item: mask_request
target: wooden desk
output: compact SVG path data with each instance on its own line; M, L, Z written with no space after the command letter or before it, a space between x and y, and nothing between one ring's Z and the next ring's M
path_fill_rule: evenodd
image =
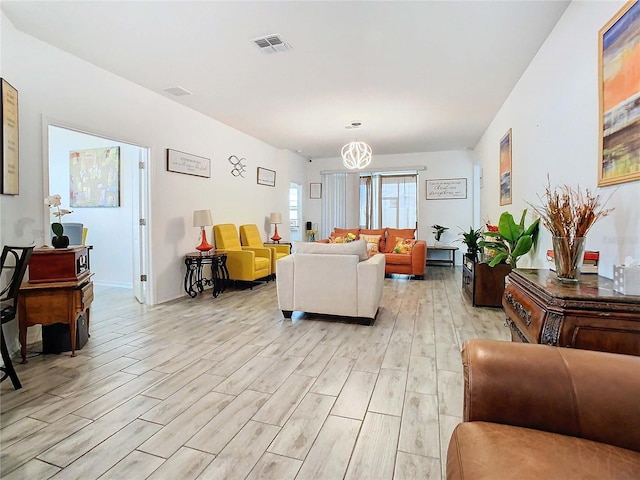
M427 246L426 254L427 256L426 261L426 265L448 265L454 268L455 264L455 252L460 248L453 246ZM432 252L442 252L440 251L448 252L448 259L437 259L429 258L429 254Z
M582 275L580 281L574 284L563 283L557 280L555 273L548 270L526 269L514 269L509 275L503 299L503 305L506 315L506 325L510 327L513 341L536 343L617 353L636 355L640 356L640 296L627 296L613 292L613 284L611 280L597 275Z
M89 331L90 313L90 306L93 300L93 284L90 278L93 274L76 281L39 283L24 283L19 290L18 303L19 337L21 348L22 364L27 363L26 356L26 346L27 328L36 324L47 325L58 323L65 323L69 324L72 357L76 356L75 352L76 342L76 321L81 314L86 313L87 329Z

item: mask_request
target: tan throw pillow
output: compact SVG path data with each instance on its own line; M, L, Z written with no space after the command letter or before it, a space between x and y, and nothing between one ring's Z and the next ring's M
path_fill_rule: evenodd
M415 241L414 239L405 239L400 237L396 237L396 243L392 253L403 254L411 254Z
M360 234L360 239L366 241L367 245L367 253L369 257L379 253L379 249L380 235L370 235Z

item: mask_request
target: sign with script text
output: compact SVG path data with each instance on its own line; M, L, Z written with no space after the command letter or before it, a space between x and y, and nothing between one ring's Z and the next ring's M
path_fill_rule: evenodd
M467 199L467 178L452 178L450 179L426 179L426 199L429 200L456 199Z

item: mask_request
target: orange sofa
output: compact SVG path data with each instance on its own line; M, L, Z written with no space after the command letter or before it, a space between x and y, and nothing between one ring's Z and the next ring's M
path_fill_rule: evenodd
M426 252L427 246L425 241L421 240L415 240L415 229L396 229L392 228L370 229L371 230L357 228L353 229L334 228L331 237L345 237L349 232L359 239L361 235L380 235L379 246L378 245L379 252L385 254L385 274L402 274L411 275L418 279L423 279L426 262ZM410 254L404 254L394 253L397 238L408 239L414 239L415 243ZM330 239L323 239L318 242L329 243Z

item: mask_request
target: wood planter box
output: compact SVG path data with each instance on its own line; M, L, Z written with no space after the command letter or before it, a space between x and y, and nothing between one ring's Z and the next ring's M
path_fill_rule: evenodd
M475 262L466 255L463 258L462 290L471 301L473 306L492 307L502 307L502 299L504 292L506 276L511 272L511 267L507 264L501 264L491 267L485 263Z

